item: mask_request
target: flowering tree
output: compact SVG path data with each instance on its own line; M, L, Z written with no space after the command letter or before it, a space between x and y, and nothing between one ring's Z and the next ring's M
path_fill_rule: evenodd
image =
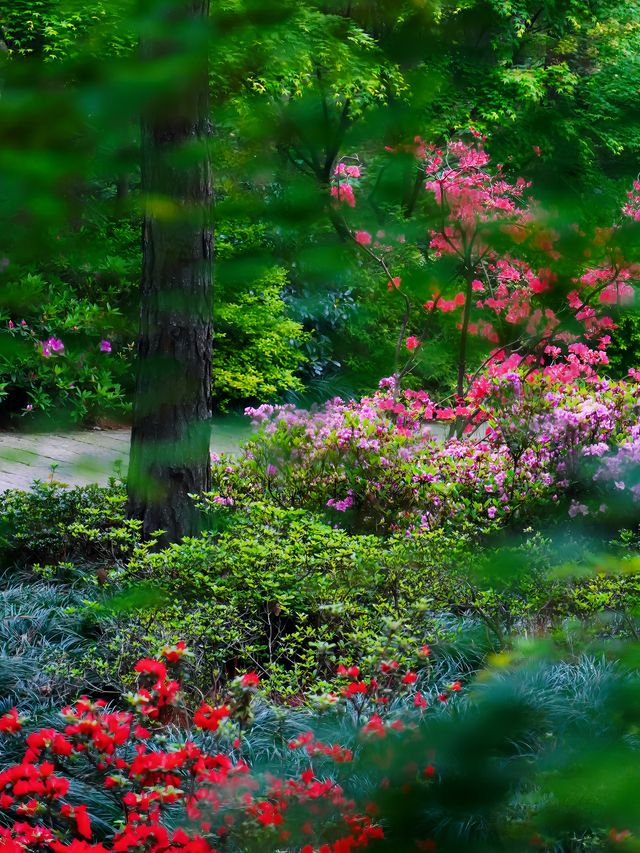
M458 409L471 392L477 402L479 372L468 375L468 337L483 336L492 346L480 369L509 370L523 362L530 369L547 369L555 373L559 362L565 375L594 375L596 366L607 363L606 348L614 321L603 311L607 306L631 301L640 268L626 261L615 245L616 228L598 232L592 245L585 245L585 255L600 254L600 263L577 271L566 289L552 266L561 258L557 245L561 236L543 222L543 213L533 199L526 197L531 184L520 177L514 184L506 178L502 164L492 167L482 135L472 129L473 143L455 138L443 148L427 144L418 136L408 148L422 169L424 190L435 202L435 217L424 248L433 265L443 258L456 262L455 280L462 287L448 297L435 289L423 305L426 312L456 315L459 338L456 391ZM400 336L410 354L420 347L421 336L405 336L409 315L409 297L403 293L402 278L393 271L395 246L381 231L375 242L368 232L354 229L351 233L356 244L383 269L389 290L401 294L408 305ZM331 191L335 204L344 209L355 207L361 167L339 162ZM622 212L624 216L637 221L640 202L637 182ZM545 261L535 266L519 255L523 253ZM576 226L574 230L581 239L585 237Z

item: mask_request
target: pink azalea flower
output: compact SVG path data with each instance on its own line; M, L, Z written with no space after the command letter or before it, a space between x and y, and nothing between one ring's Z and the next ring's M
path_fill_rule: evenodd
M371 234L366 231L355 231L354 239L357 243L364 246L371 244L372 240Z

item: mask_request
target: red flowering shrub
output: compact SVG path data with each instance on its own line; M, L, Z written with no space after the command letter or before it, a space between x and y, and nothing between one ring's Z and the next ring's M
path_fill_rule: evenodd
M167 677L156 677L161 668L144 661L140 689L129 697L135 711L111 709L103 701L84 698L63 709L61 725L27 732L23 759L0 770L0 850L51 853L251 853L348 853L364 849L387 851L521 851L529 848L594 850L635 839L640 827L636 808L637 772L637 676L591 661L521 666L486 668L461 703L462 682L433 683L430 650L426 645L415 656L414 670L389 657L339 665L334 692L314 698L318 708L341 708L327 719L304 710L273 713L277 724L267 743L268 758L260 762L247 730L250 706L258 688L255 675L237 677L225 696L212 697L191 712L173 686L181 663L164 656ZM28 722L13 710L2 717L3 738L19 739ZM97 807L98 788L110 801L108 820ZM578 835L593 843L578 847L564 846Z
M322 851L342 853L362 848L383 837L383 831L370 814L363 813L339 783L314 769L315 758L337 766L352 762L353 749L324 742L309 730L288 742L289 752L304 751L304 769L284 777L253 772L243 755L243 732L251 717L251 703L259 686L258 675L250 672L235 679L222 703L204 702L191 713L183 702L177 677L186 650L183 643L163 649L160 659L142 659L135 665L139 686L128 698L133 710L111 710L104 701L83 697L61 711L61 728L41 728L27 734L23 760L0 771L0 809L13 816L13 824L0 830L0 842L9 850L42 850L74 853L143 851L147 853L205 853L229 846L235 849ZM397 708L389 711L393 699L405 695L418 679L417 673L402 671L393 660L381 663L379 675L364 680L357 666L340 666L338 692L316 700L321 704L345 703L363 737L404 730ZM90 803L79 802L73 792L74 780L88 770L118 806L119 818L108 833L94 826ZM0 733L19 737L25 723L15 708L0 718ZM417 692L413 711L421 713L426 704Z

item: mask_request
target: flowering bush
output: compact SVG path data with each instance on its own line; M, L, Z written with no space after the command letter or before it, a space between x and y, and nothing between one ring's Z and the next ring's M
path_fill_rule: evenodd
M383 829L322 769L353 761L352 749L322 742L313 731L301 731L288 742L288 750L304 753L303 768L284 777L252 771L245 757L245 731L253 719L252 706L260 681L251 671L234 679L224 697L209 698L191 712L182 701L178 677L189 654L183 642L164 648L159 659L141 659L136 665L138 688L127 697L132 711L109 709L104 701L85 697L62 709L58 726L26 730L23 759L0 770L0 809L14 818L11 826L0 830L5 847L16 850L91 851L186 851L206 853L221 845L233 849L322 851L340 853L365 847L383 836ZM405 728L391 699L409 695L415 713L422 714L428 702L415 688L417 673L400 670L396 661L380 663L378 676L363 681L358 667L338 668L341 683L336 692L317 699L328 707L343 705L354 710L355 732L378 737ZM109 793L111 821L107 825L91 813L93 804L79 801L77 787L79 779ZM27 722L15 708L0 717L0 734L14 738L22 733ZM444 703L461 688L457 681L438 694ZM366 707L380 709L364 723L361 719ZM424 645L416 659L426 661L430 650ZM435 773L429 766L425 772L427 779Z
M530 375L524 378L518 373L505 374L492 388L486 401L494 404L489 435L507 446L514 464L537 465L554 489L553 500L562 492L572 494L579 486L600 503L597 511L605 512L612 485L618 491L626 491L632 502L640 498L640 485L637 468L638 416L640 408L640 393L636 371L632 371L628 382L611 382L606 379L593 379L585 383L561 383L552 381L548 375ZM574 500L568 514L576 515ZM598 492L596 484L610 485ZM584 505L580 512L588 513Z
M20 282L27 292L32 292L34 301L40 311L37 315L32 308L26 316L2 314L4 318L0 338L4 341L0 364L0 411L5 410L5 421L9 415L48 417L54 416L58 427L62 418L75 423L108 416L122 417L129 408L131 346L116 344L113 336L118 334L123 321L118 310L98 305L76 296L67 288L59 284L59 292L50 294L45 298L43 281L38 276L28 276L28 281Z
M393 379L383 381L377 394L352 403L336 399L310 412L290 406L265 406L247 411L261 429L238 464L216 463L213 471L220 492L209 498L212 503L232 502L264 491L276 503L332 513L333 518L356 529L383 532L454 527L467 520L483 528L511 518L529 519L537 507L571 497L581 483L588 480L590 489L613 481L621 490L623 466L637 454L638 385L635 374L625 383L594 379L568 384L559 368L555 374L529 372L516 364L481 376L472 387L468 403L442 409L424 391L400 390ZM461 415L470 421L468 429L484 422L484 433L472 440L449 439L443 443L432 436L434 417L448 423ZM633 472L629 471L629 489L638 495ZM233 488L239 480L242 484L240 496ZM607 499L603 488L600 503Z

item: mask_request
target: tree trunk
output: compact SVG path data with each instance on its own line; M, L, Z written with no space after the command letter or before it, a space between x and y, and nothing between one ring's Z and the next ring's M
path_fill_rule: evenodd
M151 5L156 27L160 5L162 32L148 37L142 48L143 61L164 81L149 100L142 121L142 187L146 203L142 236L143 258L137 376L128 480L129 516L142 520L144 537L163 529L162 545L198 531L198 515L189 496L210 488L210 452L212 329L212 261L213 237L211 228L212 180L207 138L210 130L206 35L209 0L170 0L163 5L155 0Z

